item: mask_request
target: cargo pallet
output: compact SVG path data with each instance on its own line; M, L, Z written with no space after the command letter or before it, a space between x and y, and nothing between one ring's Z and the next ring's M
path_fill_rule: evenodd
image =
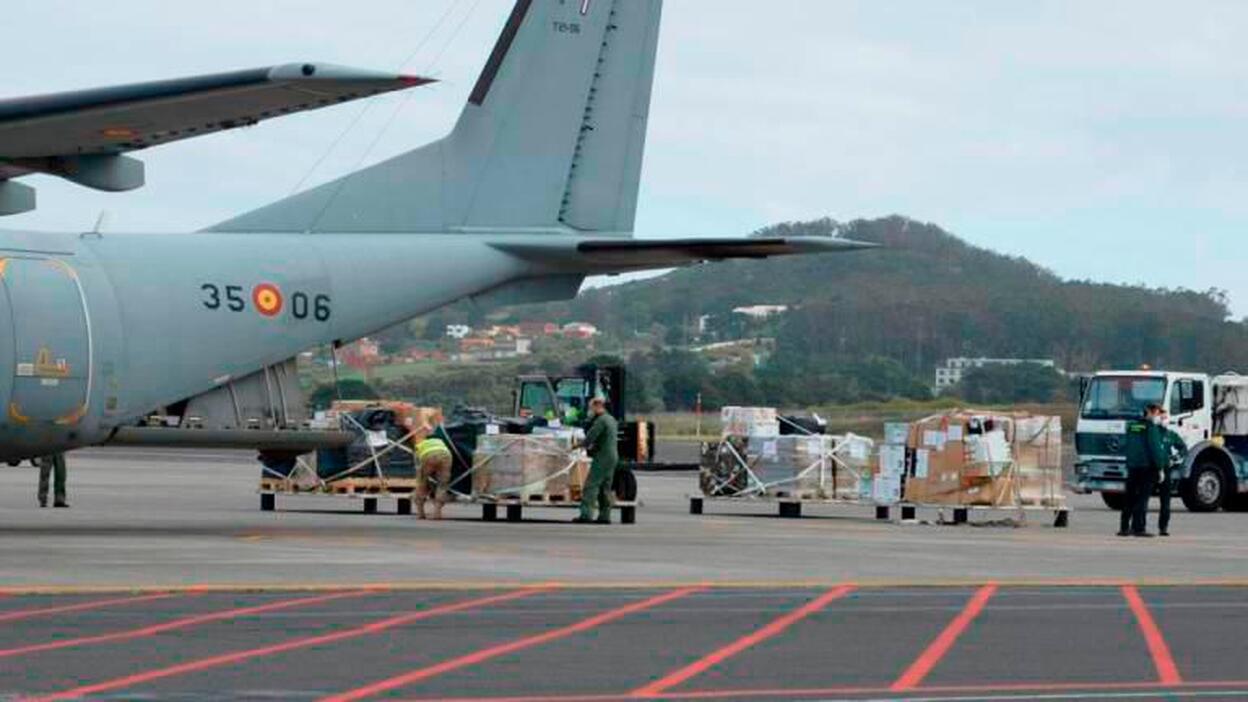
M776 504L778 508L778 516L782 518L798 518L802 516L803 505L875 507L875 519L886 521L891 519L890 507L856 500L827 498L812 492L800 492L788 493L779 492L769 495L731 496L689 496L689 514L694 515L704 515L705 502L715 502L745 504Z
M511 522L523 521L523 511L525 507L574 509L579 507L579 500L573 500L564 495L546 495L536 494L523 497L501 497L479 496L472 500L482 506L482 520L488 522L498 521L498 510L500 506L504 508L506 521ZM614 501L613 508L619 511L621 524L636 524L637 501Z

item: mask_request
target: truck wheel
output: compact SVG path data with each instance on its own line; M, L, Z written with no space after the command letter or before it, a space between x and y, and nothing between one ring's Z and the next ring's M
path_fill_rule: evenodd
M1105 491L1100 493L1104 504L1110 509L1116 511L1122 511L1126 505L1126 494L1122 492L1111 492Z
M638 491L636 477L632 471L628 469L618 469L613 478L613 491L618 501L626 502L632 502L636 500Z
M1226 477L1220 467L1213 463L1202 463L1193 470L1190 477L1180 484L1180 494L1185 507L1192 512L1206 513L1218 510L1226 500L1229 492Z

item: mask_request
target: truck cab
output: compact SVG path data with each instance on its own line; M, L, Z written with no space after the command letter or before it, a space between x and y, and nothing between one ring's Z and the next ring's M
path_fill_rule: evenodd
M1148 370L1099 372L1089 379L1082 394L1075 438L1077 456L1074 468L1074 488L1081 492L1100 492L1108 506L1117 509L1123 505L1126 475L1126 422L1139 418L1149 404L1160 404L1168 412L1168 427L1182 438L1188 449L1186 459L1171 466L1171 475L1186 506L1193 511L1211 511L1238 503L1238 492L1244 476L1244 463L1238 455L1227 448L1226 438L1215 433L1215 404L1216 380L1205 374Z

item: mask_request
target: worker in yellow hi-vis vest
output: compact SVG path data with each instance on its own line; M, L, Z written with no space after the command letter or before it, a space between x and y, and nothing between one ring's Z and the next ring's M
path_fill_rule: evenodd
M451 478L453 459L451 451L443 440L432 436L416 444L417 455L420 465L416 493L416 505L418 518L426 519L425 503L429 496L429 482L432 478L437 483L434 501L434 519L441 520L443 507L447 500Z

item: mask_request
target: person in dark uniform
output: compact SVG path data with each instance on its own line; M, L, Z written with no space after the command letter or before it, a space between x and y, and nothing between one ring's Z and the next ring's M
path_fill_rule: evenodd
M53 477L54 508L68 508L66 491L67 471L65 456L62 452L41 457L38 462L40 470L38 488L38 500L41 508L46 508L48 504L49 482Z
M1163 440L1166 461L1166 465L1161 474L1159 483L1160 511L1158 523L1160 536L1169 537L1169 526L1171 515L1171 498L1174 492L1174 483L1171 468L1176 461L1180 462L1187 457L1188 447L1180 435L1166 426L1168 417L1164 410L1161 415L1164 435Z
M1152 403L1146 409L1142 418L1129 421L1126 428L1126 462L1127 472L1125 500L1121 514L1119 536L1151 537L1146 528L1147 508L1156 482L1161 472L1168 469L1169 459L1165 445L1165 432L1162 407Z
M572 521L578 523L589 523L610 524L611 515L613 478L619 461L618 446L618 425L616 419L607 412L605 399L595 397L590 402L590 409L593 419L583 442L592 461L591 467L582 496L579 515ZM597 511L596 520L594 513L596 507Z

